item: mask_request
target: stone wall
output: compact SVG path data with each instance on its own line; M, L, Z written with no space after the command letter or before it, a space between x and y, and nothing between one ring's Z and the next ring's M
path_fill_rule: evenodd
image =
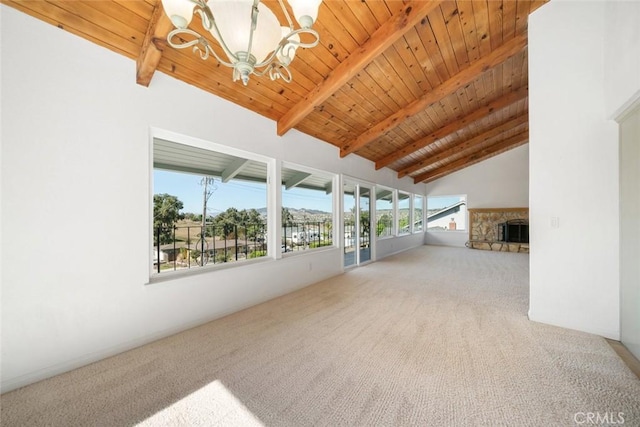
M528 208L487 208L485 209L468 209L469 215L469 240L466 246L474 249L493 250L512 252L529 252L529 243L524 243L502 242L498 240L498 225L511 220L519 219L528 220L529 216Z

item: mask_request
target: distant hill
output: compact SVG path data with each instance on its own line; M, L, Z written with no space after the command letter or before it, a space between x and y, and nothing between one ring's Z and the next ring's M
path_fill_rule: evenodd
M311 209L298 209L294 208L286 207L289 211L294 217L308 215L330 215L330 213L323 211ZM267 215L267 209L268 208L264 207L256 210L262 215Z

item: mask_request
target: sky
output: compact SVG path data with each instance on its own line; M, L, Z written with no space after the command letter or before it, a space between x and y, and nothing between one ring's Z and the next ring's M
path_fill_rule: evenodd
M208 203L208 215L215 215L224 211L230 207L234 207L239 210L254 208L258 209L263 208L267 205L265 184L246 182L234 180L223 185L217 178L215 184L216 189ZM182 212L201 213L203 196L203 188L200 184L202 176L159 170L154 170L154 194L167 193L178 197L184 206ZM331 212L331 195L322 194L319 198L317 192L296 188L283 193L283 207L299 209L305 208L327 212ZM437 209L452 205L463 199L466 196L445 196L443 197L428 197L428 209Z
M234 207L239 210L255 208L259 209L267 206L266 193L266 184L246 182L234 180L228 183L222 184L218 178L215 182L215 190L208 202L208 215L215 215L226 210L230 207ZM202 176L159 170L154 170L154 194L160 194L165 193L176 196L184 205L182 212L200 214L202 210L203 198L203 188L201 184ZM299 209L304 208L331 212L331 195L324 196L319 200L316 192L296 188L283 193L283 207Z
M439 196L435 197L428 197L428 210L439 209L456 204L458 202L465 199L465 196Z

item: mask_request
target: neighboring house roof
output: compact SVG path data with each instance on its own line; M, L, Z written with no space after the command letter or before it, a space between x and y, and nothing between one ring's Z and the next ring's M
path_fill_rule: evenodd
M466 205L466 201L460 201L453 205L444 208L440 210L427 215L427 221L434 221L443 217L447 216L460 210L461 206Z

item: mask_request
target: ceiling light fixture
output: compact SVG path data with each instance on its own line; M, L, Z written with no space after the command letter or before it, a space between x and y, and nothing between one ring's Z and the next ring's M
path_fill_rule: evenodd
M211 53L221 64L233 69L233 81L241 80L246 86L251 74L259 76L267 74L273 80L280 78L289 83L292 78L289 66L298 47L309 48L315 47L319 42L319 34L311 28L317 17L319 6L322 0L288 0L300 28L295 29L290 16L282 0L278 0L289 26L282 26L273 12L259 0L210 0L206 2L202 0L162 0L165 12L176 28L168 34L167 41L170 46L181 49L190 47L199 52L202 59L206 60ZM221 58L211 46L208 40L195 31L188 28L195 12L201 16L203 26L217 41L228 60ZM308 34L314 37L311 43L301 43L300 34Z

